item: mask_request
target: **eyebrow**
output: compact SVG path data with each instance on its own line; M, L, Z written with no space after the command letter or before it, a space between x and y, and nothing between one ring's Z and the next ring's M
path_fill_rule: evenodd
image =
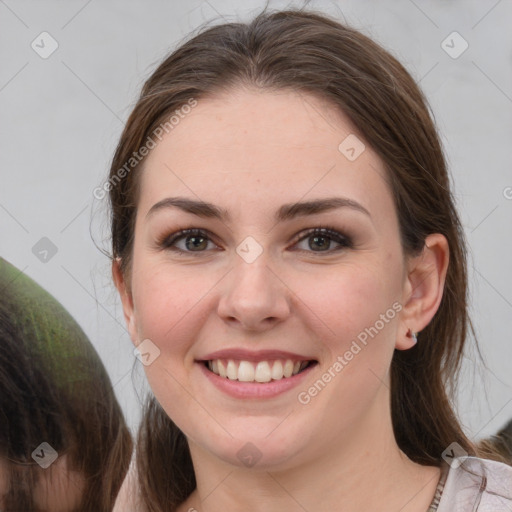
M310 201L285 204L278 209L275 215L275 221L285 221L304 216L316 214L339 208L349 208L364 213L371 218L371 215L367 209L357 202L348 198L338 197L329 197ZM146 219L159 211L169 208L177 208L185 212L204 218L213 218L218 219L224 222L229 222L231 217L228 211L211 203L191 199L183 197L168 197L158 202L151 207L146 216Z

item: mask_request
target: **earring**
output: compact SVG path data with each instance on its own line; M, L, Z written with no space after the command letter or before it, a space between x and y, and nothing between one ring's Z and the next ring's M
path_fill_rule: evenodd
M409 327L408 333L407 331L407 336L412 338L414 342L414 344L416 344L418 340L417 341L417 337L419 333L417 333L413 332Z

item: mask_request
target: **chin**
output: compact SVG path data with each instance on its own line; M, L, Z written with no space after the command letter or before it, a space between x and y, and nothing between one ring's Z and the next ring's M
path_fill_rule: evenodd
M296 436L292 436L289 427L278 433L279 423L275 418L259 421L255 418L247 418L243 421L237 417L237 426L226 425L226 430L221 437L211 438L196 441L202 448L213 456L232 466L254 470L276 471L283 470L300 463L303 455L309 444L305 435L297 429Z

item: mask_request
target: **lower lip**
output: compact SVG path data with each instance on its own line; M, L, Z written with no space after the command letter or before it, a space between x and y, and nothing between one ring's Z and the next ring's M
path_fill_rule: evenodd
M271 381L266 383L250 382L242 382L224 377L218 375L207 369L204 363L198 363L203 373L210 382L223 392L235 398L239 398L243 399L250 398L270 398L281 394L299 385L307 376L317 363L311 365L301 372L291 377Z

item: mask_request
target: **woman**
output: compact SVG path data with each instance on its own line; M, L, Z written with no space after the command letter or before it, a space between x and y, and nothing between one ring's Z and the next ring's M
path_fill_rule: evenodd
M112 206L113 277L122 301L125 318L154 394L147 405L139 433L136 466L126 481L118 509L159 511L292 510L368 510L414 512L460 510L505 510L512 507L512 471L507 465L487 459L463 433L450 401L470 324L467 313L467 278L463 232L454 206L443 153L423 95L405 69L386 51L358 32L316 13L288 11L262 14L248 24L227 24L204 30L171 54L148 79L122 134L106 185Z
M0 258L0 507L3 512L94 512L111 511L129 465L132 449L132 439L113 391L110 380L96 352L84 332L58 301L31 279L5 260Z

